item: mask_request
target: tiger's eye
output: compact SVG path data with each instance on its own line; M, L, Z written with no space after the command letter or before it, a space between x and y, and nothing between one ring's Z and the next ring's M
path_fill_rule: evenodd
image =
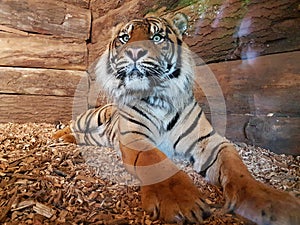
M154 42L158 42L162 41L163 37L161 35L157 34L153 36L152 39Z
M128 34L124 34L120 36L119 35L119 39L123 44L128 42L129 40L129 35Z

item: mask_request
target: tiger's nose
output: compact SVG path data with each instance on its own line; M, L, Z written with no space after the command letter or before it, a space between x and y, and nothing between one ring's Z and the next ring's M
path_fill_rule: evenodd
M148 51L141 48L128 48L125 52L126 55L134 61L136 61L146 55L147 55Z

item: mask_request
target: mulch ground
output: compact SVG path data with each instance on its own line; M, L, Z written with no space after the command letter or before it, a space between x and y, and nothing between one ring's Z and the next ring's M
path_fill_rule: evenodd
M93 224L164 224L160 221L151 221L149 216L140 208L139 187L134 185L134 179L123 169L119 156L112 150L107 148L81 147L71 144L66 144L53 141L51 137L55 130L55 124L37 124L33 123L21 124L7 123L0 125L0 224ZM295 195L300 197L300 157L277 155L266 150L241 143L237 143L237 149L255 178L271 185L276 188L288 191ZM193 179L201 191L205 194L207 203L212 207L213 215L203 224L254 224L238 216L225 213L222 208L224 200L220 189L207 183L202 177L194 172L189 165L183 163L179 164Z

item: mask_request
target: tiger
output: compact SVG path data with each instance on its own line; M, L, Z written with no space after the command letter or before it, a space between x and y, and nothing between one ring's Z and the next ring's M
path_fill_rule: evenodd
M195 98L193 90L195 72L190 50L183 40L183 36L188 26L188 19L184 14L178 13L172 19L150 16L119 24L116 28L106 50L98 60L95 67L97 81L112 100L112 103L98 108L88 110L77 117L70 126L54 133L54 138L83 145L91 145L112 147L119 151L125 168L139 180L142 205L143 209L154 219L159 219L168 223L193 223L200 224L212 214L202 195L189 176L177 167L172 160L174 156L182 157L190 162L196 172L202 175L211 183L222 187L225 202L224 209L228 212L236 213L260 225L267 225L300 224L300 202L298 198L287 193L273 188L254 179L243 162L232 142L218 133L212 126Z

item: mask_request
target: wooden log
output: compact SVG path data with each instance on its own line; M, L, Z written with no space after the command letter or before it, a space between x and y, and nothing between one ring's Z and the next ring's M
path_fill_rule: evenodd
M265 147L277 153L300 154L299 146L300 142L300 105L296 103L299 101L300 95L299 89L300 83L300 75L299 77L300 66L298 60L300 56L300 52L286 53L264 56L249 60L241 60L219 63L209 64L211 71L211 75L215 76L223 92L226 104L227 124L226 136L232 140L244 142L259 146ZM218 99L214 90L217 87L215 83L208 83L204 84L208 79L203 74L207 73L207 67L199 67L197 76L195 92L197 99L200 103L210 119L212 112L207 97L212 99L213 104L218 105ZM216 128L224 126L220 121L214 120ZM214 111L216 118L224 116L218 110ZM202 85L206 86L207 93L200 89Z
M81 70L85 70L87 66L87 49L85 41L81 41L74 39L65 38L61 39L51 37L36 35L19 35L11 33L0 32L0 66L29 67L51 68Z
M98 18L103 16L108 13L112 10L119 8L123 5L126 4L132 0L119 1L115 1L99 0L92 0L90 4L90 7L92 11L93 19L98 19Z
M171 15L178 12L182 12L189 16L189 25L188 34L184 39L187 44L191 47L192 51L196 53L206 62L214 62L223 60L242 59L250 58L275 53L293 51L300 49L300 15L298 9L299 1L295 0L286 0L276 1L260 0L248 1L232 0L226 1L218 0L216 1L208 1L204 3L199 1L194 4L171 13Z
M44 0L1 0L0 20L0 24L4 25L24 31L35 33L65 37L69 37L82 40L86 40L89 38L91 19L91 14L89 10L56 0L42 1Z
M29 122L53 122L61 120L67 122L88 108L87 102L88 82L86 72L80 71L76 71L41 69L2 68L0 70L0 122L16 122L20 123Z
M300 51L270 55L247 60L241 60L209 64L211 72L211 76L215 76L216 79L221 88L226 101L227 113L238 114L267 115L270 113L278 113L290 116L299 116L300 109L300 105L295 103L300 97L299 89L300 81L299 71L300 67L298 60L300 56ZM214 97L216 88L215 83L206 83L207 79L201 75L206 73L208 67L198 67L197 75L195 79L199 88L194 89L199 102L204 102L205 95L209 94L210 97ZM210 93L205 93L200 89L202 85L206 85L208 90L212 90Z
M48 122L53 123L57 121L62 121L67 122L71 120L72 116L72 107L73 97L42 96L18 95L12 95L0 94L0 121L4 123L11 122L21 123L30 122Z
M299 144L300 146L300 116L290 117L279 115L273 114L275 115L270 114L269 116L258 116L246 114L227 114L226 121L227 122L226 129L226 137L232 141L238 142L242 142L256 146L263 147L272 151L279 154L284 154L299 155L300 153ZM218 124L219 121L216 121L215 126L218 127L224 124ZM207 117L210 118L211 114L207 113Z
M63 2L77 6L88 9L90 4L90 0L62 0L62 2Z
M182 12L189 16L189 28L184 39L191 49L201 57L206 62L213 62L236 59L244 59L274 53L300 50L300 16L298 8L299 0L290 0L274 1L262 0L248 1L232 0L224 1L220 0L210 1L192 1L192 4L183 8L170 9L169 1L152 1L147 4L140 0L132 0L123 2L119 4L108 2L101 4L91 3L92 8L96 15L93 24L92 35L91 39L89 61L91 63L102 53L110 39L113 26L121 22L126 22L135 17L141 17L148 12L160 6L167 10L157 11L157 15L170 16L178 12Z
M87 84L87 73L83 71L61 70L49 69L18 68L8 67L0 67L0 94L11 94L28 95L51 96L60 96L73 97L75 92L79 92L83 95L87 96L88 89ZM86 84L85 88L80 84L85 82Z

